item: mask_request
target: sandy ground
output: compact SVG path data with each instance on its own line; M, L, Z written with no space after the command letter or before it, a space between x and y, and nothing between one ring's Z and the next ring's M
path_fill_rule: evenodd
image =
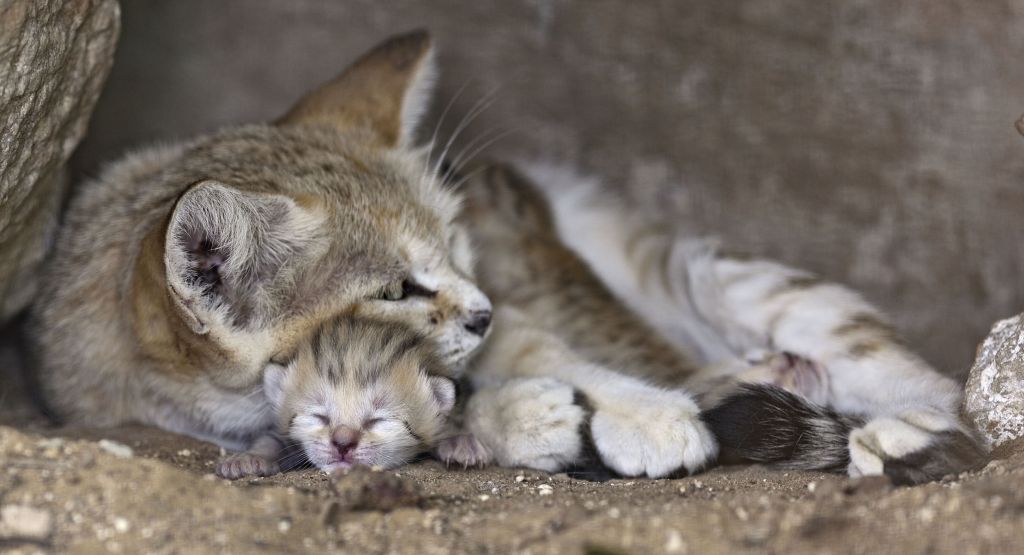
M207 444L142 427L108 430L48 427L20 392L16 376L0 372L0 552L231 553L332 552L357 553L573 553L605 554L688 553L1014 553L1024 532L1024 455L991 462L984 470L913 488L892 488L886 480L851 480L826 474L771 471L760 467L724 468L679 480L614 480L601 483L514 469L448 469L430 460L385 473L365 471L332 478L312 469L273 477L228 482L211 474L220 449ZM0 350L0 365L11 368L10 353Z

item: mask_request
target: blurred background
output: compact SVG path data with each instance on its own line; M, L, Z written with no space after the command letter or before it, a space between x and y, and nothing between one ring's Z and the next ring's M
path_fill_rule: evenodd
M503 134L480 155L561 163L602 179L636 210L666 216L695 233L721 236L729 248L772 257L855 287L892 314L913 345L947 373L962 375L992 322L1024 309L1024 142L1012 125L1024 109L1024 2L1017 0L736 0L645 0L412 1L122 0L122 31L113 70L71 169L76 180L96 173L102 163L139 144L178 139L227 125L273 119L309 88L333 76L356 56L391 34L425 26L434 33L442 72L440 91L423 132L427 139L446 103L456 98L442 126L443 138L492 91L491 103L458 138L455 152Z

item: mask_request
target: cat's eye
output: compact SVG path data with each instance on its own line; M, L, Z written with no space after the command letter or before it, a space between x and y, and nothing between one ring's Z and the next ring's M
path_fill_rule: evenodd
M437 291L432 290L425 287L411 279L407 279L402 281L402 292L404 297L419 297L432 298L437 295Z
M330 420L328 416L320 413L315 413L311 415L318 420L322 425L327 426L330 424Z
M369 429L382 422L386 419L382 418L371 418L364 421L363 426L364 429Z
M407 278L402 281L391 284L384 288L378 295L378 300L399 301L412 297L434 298L438 292L425 287L410 278Z

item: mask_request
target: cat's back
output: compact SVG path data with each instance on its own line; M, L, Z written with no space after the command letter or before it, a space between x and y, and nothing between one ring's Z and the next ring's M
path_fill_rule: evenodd
M140 236L159 224L154 217L167 210L177 193L153 178L183 152L185 145L156 147L131 154L104 169L99 177L82 183L70 202L41 279L41 291L33 309L32 327L39 366L37 371L51 409L63 416L82 414L110 416L111 424L120 421L124 412L124 391L133 356L126 305L123 301L142 242Z

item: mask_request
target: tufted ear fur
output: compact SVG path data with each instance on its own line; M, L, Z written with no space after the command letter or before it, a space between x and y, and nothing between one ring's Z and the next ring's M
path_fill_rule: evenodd
M275 307L275 283L287 278L289 260L313 239L317 226L315 217L287 197L281 195L249 193L212 181L203 181L193 186L180 197L171 216L165 238L164 255L167 282L171 295L187 322L195 333L204 334L218 324L242 327L259 324Z
M430 383L432 392L440 414L445 415L449 414L454 407L456 399L456 388L454 382L449 378L438 376L430 376L428 379Z
M426 111L435 80L436 70L430 36L426 31L416 31L389 39L366 54L337 77L303 97L289 112L278 121L278 125L324 124L333 126L343 131L362 130L371 132L379 144L388 147L412 147L416 125Z
M284 401L287 383L294 370L294 363L287 365L288 366L275 363L271 363L266 366L264 373L264 394L275 411L280 411Z

